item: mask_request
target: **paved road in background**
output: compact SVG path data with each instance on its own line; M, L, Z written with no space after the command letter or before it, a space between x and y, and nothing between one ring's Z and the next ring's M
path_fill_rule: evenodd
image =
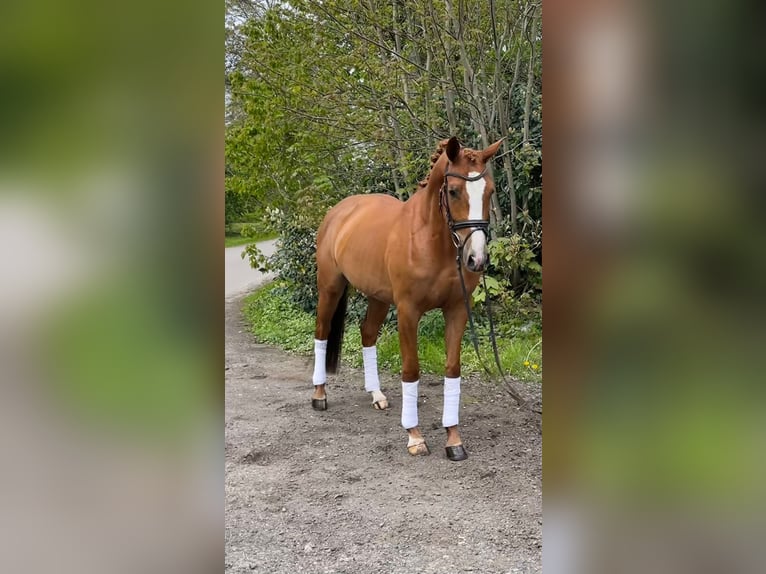
M274 274L264 274L250 267L249 259L240 257L246 246L225 248L225 297L227 301L252 290L272 278ZM274 254L276 247L276 240L270 240L257 243L258 247L267 255Z

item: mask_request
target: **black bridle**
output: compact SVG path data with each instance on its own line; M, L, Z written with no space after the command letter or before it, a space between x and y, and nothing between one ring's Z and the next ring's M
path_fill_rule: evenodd
M463 247L474 232L482 230L489 244L489 220L482 219L457 221L453 219L449 205L447 177L457 177L468 182L478 181L487 173L487 166L480 174L471 177L449 171L449 165L445 172L443 184L440 190L440 206L445 213L452 241L456 249L456 263L469 323L473 346L478 359L487 374L492 378L492 373L485 363L480 355L478 341L471 308L462 270ZM528 408L528 403L519 393L506 375L501 365L498 350L490 301L490 296L487 290L485 277L482 272L482 278L490 330L490 338L498 371L505 383L507 392L514 398L519 406L523 408ZM471 228L470 232L462 242L457 231L466 228Z
M473 233L477 231L482 231L489 242L489 220L482 219L455 221L452 216L449 204L448 191L448 177L456 177L468 182L472 182L477 181L483 178L487 171L486 167L481 173L475 176L467 176L449 171L449 165L444 175L444 179L442 187L440 191L440 204L445 212L452 241L458 252L458 258L462 258L463 249L466 243ZM472 229L463 241L456 231L466 228Z

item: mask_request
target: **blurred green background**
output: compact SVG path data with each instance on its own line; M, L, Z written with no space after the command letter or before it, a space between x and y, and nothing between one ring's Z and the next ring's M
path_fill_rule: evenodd
M222 428L223 268L219 250L223 226L223 150L222 107L223 5L198 2L22 2L11 0L0 5L0 250L3 267L0 285L0 446L5 464L1 483L0 566L1 571L115 572L156 571L206 572L221 566L223 525Z
M158 431L170 424L193 424L204 405L218 407L221 395L218 370L221 360L222 328L211 303L221 295L222 276L209 235L219 231L221 160L221 92L217 80L220 73L223 31L220 25L223 10L177 2L116 5L93 2L70 3L45 1L38 3L7 2L0 12L0 208L23 213L21 225L34 240L18 237L18 273L34 268L38 282L56 282L48 257L71 257L82 262L71 289L51 289L30 307L44 308L32 342L45 366L45 385L53 386L63 405L96 424L131 426Z
M762 572L766 563L763 546L766 469L766 353L766 229L763 224L764 182L764 112L759 102L763 73L760 16L737 3L654 3L625 1L610 3L545 4L546 142L555 142L546 153L545 305L544 530L544 572Z

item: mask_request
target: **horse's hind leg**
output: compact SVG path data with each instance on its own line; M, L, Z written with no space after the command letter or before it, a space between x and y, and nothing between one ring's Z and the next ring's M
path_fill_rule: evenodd
M326 368L327 346L333 316L344 293L347 285L346 279L340 274L330 275L320 271L318 278L318 301L314 342L314 369L312 379L314 390L312 397L312 407L318 410L326 410L327 406L325 386L326 380Z
M365 384L365 390L371 393L373 408L380 410L388 409L389 405L386 396L381 392L378 373L376 343L381 326L385 319L390 305L370 297L368 301L366 316L361 326L361 331Z

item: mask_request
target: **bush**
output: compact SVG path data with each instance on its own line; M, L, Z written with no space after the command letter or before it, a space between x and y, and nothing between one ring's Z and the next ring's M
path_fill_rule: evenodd
M308 312L315 312L317 300L316 277L316 223L304 217L288 217L280 210L269 210L268 215L268 225L279 230L279 248L274 255L267 257L253 244L248 246L243 255L249 257L251 265L263 272L275 272L280 280L280 289L284 289L298 307Z
M535 254L526 241L520 235L516 234L509 237L499 237L493 240L489 245L490 266L483 281L479 285L473 294L474 303L483 304L488 295L501 306L508 304L510 300L514 298L514 283L518 286L515 292L521 294L531 292L539 292L542 287L542 267L536 259Z

